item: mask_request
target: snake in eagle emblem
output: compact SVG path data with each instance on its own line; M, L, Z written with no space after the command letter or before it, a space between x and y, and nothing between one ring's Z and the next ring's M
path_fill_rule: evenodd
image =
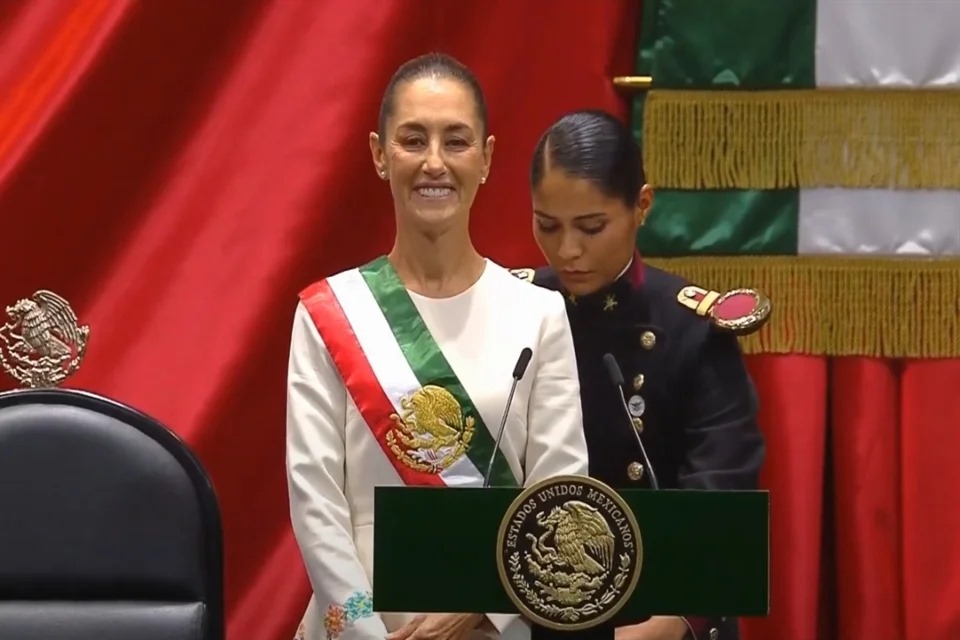
M527 532L526 537L532 543L527 566L536 579L534 584L541 589L547 600L563 605L577 605L591 598L602 585L614 563L615 540L610 527L597 509L581 501L571 500L560 506L553 507L547 515L537 514L537 524L546 530L539 537ZM547 542L552 537L553 547Z
M614 559L614 536L609 526L597 509L583 502L573 500L552 509L548 515L537 514L537 523L548 530L535 541L532 552L540 562L592 576L606 572L612 568ZM553 536L555 546L551 548L544 542L549 535Z
M447 468L467 451L475 429L475 419L471 416L465 416L461 406L454 396L445 388L434 385L426 385L400 401L402 414L391 414L395 427L387 433L387 441L393 453L406 465L419 471L435 474Z
M590 628L608 620L626 604L636 586L642 562L642 541L639 527L630 507L616 491L598 480L584 476L569 475L548 478L535 483L521 491L502 518L498 538L498 569L503 587L513 602L526 617L548 628L571 631Z
M9 321L0 328L0 360L6 372L23 384L30 387L47 387L54 386L76 371L83 356L89 335L89 327L79 325L76 315L66 300L51 291L41 289L28 298L19 300L5 309ZM5 345L8 354L2 353Z

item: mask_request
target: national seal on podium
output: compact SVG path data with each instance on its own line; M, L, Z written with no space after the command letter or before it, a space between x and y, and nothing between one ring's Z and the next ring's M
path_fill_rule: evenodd
M630 599L640 575L643 557L641 533L635 516L627 503L608 485L586 476L567 475L545 479L523 490L514 500L502 518L497 540L497 565L503 589L514 604L527 618L544 627L562 631L576 631L600 625L615 615Z

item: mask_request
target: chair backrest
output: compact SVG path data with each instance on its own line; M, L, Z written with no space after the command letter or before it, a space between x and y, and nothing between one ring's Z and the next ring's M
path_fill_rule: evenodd
M222 533L217 498L207 473L186 444L156 420L121 404L95 394L71 390L22 390L0 394L0 638L31 640L220 640L224 639Z

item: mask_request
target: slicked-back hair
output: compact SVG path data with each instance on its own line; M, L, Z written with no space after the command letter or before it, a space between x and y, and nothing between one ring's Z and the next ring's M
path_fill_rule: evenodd
M378 131L382 139L385 133L387 120L394 114L396 94L399 87L405 83L428 77L456 80L467 88L473 97L477 114L482 126L481 137L485 137L488 130L488 113L484 94L474 74L464 65L449 55L438 53L429 53L410 60L399 67L390 80L383 95L378 120Z
M629 207L636 207L641 189L645 183L640 149L630 129L612 114L598 110L582 110L566 114L549 127L539 140L533 155L530 171L531 187L536 188L542 182L547 162L571 176L587 180L594 184L606 195L620 200Z

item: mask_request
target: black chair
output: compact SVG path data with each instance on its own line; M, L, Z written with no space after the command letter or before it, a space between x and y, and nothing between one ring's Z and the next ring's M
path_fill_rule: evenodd
M90 393L71 390L19 390L0 394L0 639L12 640L224 640L222 533L218 502L208 475L186 444L157 421L119 403Z

